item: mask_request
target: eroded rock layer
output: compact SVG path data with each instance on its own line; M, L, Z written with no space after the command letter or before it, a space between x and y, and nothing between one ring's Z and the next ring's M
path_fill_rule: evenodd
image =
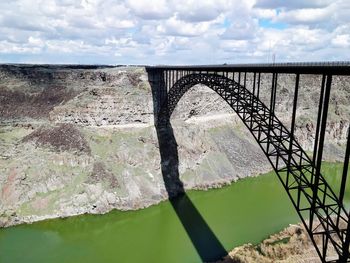
M24 222L31 222L47 218L62 217L85 213L104 213L114 209L126 210L143 208L162 201L168 197L161 172L159 146L154 123L152 94L145 69L134 67L90 67L1 65L0 73L0 226L7 226ZM177 169L185 189L205 189L222 186L238 179L266 172L271 169L267 160L245 126L222 99L208 88L198 85L184 95L172 116L173 128L178 147L179 165ZM325 157L329 160L342 160L345 140L349 124L349 83L341 79L335 79L333 98L336 103L330 108ZM315 114L318 101L317 93L319 78L310 76L301 80L303 89L298 107L297 135L300 142L306 150L312 150L315 127ZM280 98L277 102L277 116L288 125L288 115L291 111L293 76L283 74L279 79ZM267 104L270 75L263 75L262 98Z

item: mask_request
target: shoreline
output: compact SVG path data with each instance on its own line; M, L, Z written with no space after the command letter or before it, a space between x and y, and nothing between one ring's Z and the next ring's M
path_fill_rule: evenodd
M87 215L104 215L111 212L116 211L124 212L133 211L138 211L146 209L151 207L159 205L160 203L169 201L168 196L163 194L162 198L151 203L150 202L142 204L140 202L138 206L127 207L123 206L116 207L112 205L108 206L108 208L104 210L87 211L79 213L74 213L74 211L70 210L65 214L60 213L62 214L38 215L22 216L21 218L17 218L17 220L12 220L0 227L0 229L10 228L14 226L30 224L47 220L58 219L66 219L71 217ZM190 189L185 187L186 193L197 192L204 192L208 191L221 190L231 186L236 183L247 180L258 178L263 176L267 176L272 173L276 176L274 170L270 170L263 173L259 173L244 177L240 178L230 178L230 180L224 180L218 181L217 179L214 183L208 184L198 184ZM332 169L327 167L342 166L342 162L335 162L323 161L326 165L326 169Z
M169 201L168 197L165 197L157 202L142 206L131 208L125 208L127 209L111 207L111 209L101 212L93 212L73 213L65 215L60 214L39 216L38 215L26 216L23 217L19 220L11 221L10 224L6 224L0 227L0 231L2 229L10 228L15 226L26 225L30 225L35 223L44 221L49 220L62 219L66 219L72 217L88 215L104 215L114 211L124 212L133 211L138 211L159 205L160 203ZM230 186L234 183L250 178L253 178L266 175L274 171L270 169L270 171L249 176L242 178L233 178L229 181L216 182L210 185L198 185L195 187L190 189L186 189L186 193L194 191L203 191L218 190L223 189Z
M188 191L188 195L219 239L230 252L228 257L217 263L248 263L255 262L264 263L319 262L317 257L305 231L300 229L299 218L292 215L293 208L288 205L289 201L286 195L281 198L284 193L274 173L269 173L265 175L252 177L238 180L230 185L217 189L211 189L207 191L193 190ZM14 232L10 229L8 233L15 233L22 237L22 230L29 229L34 229L43 234L48 231L65 239L67 236L61 234L61 229L75 229L75 235L81 237L82 243L89 234L80 235L81 230L91 227L92 233L108 233L114 229L115 233L123 233L125 228L133 231L135 223L139 224L146 223L142 228L149 229L148 222L163 222L162 226L166 228L178 225L184 239L189 241L188 235L180 223L169 202L161 202L147 209L128 211L115 210L106 215L93 214L79 215L75 217L59 218L51 220L45 220L32 227L28 224L13 226ZM257 201L257 208L247 213L246 208ZM253 224L257 219L254 214L261 214L261 224ZM333 169L341 165L330 164L327 169ZM139 228L131 239L136 238L140 230ZM273 201L272 205L262 205L267 202ZM221 205L220 211L216 207L219 201ZM158 223L154 223L154 229L158 229ZM168 225L169 220L177 223ZM228 217L221 213L230 213ZM97 234L104 240L104 235ZM226 209L231 205L230 212ZM220 225L224 226L224 229L220 229ZM243 197L242 201L236 198ZM207 214L207 209L212 212ZM241 215L236 213L241 210ZM163 238L168 238L166 233ZM190 253L196 254L196 250ZM7 242L5 237L2 241ZM252 192L254 196L250 199ZM8 231L4 229L4 234ZM229 242L224 240L228 238Z

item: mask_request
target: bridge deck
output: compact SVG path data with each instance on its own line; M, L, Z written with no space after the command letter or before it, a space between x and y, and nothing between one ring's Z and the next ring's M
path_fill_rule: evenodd
M321 62L285 63L263 64L232 64L210 65L161 65L147 66L145 67L151 69L170 70L177 70L204 71L202 72L211 71L240 72L250 72L273 73L317 74L347 75L350 75L350 61L344 61L340 62Z

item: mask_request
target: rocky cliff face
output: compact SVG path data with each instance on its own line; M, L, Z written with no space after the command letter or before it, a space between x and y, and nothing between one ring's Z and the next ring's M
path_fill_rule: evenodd
M290 225L279 233L271 235L270 237L264 240L258 245L247 244L235 248L225 257L221 260L220 260L215 263L248 263L252 262L267 263L285 263L289 262L308 263L319 263L320 259L308 234L304 227L300 224L296 225ZM331 247L327 254L332 257L337 258L336 250ZM316 244L321 247L322 241L321 237L316 237Z
M114 208L124 210L143 208L168 198L161 173L159 147L156 132L153 123L153 100L145 69L133 67L87 67L29 66L1 65L0 73L0 226L4 226L56 217L61 217L85 213L105 213ZM172 116L173 129L178 144L180 177L186 189L204 189L221 186L241 178L267 172L270 168L258 145L238 118L217 94L205 87L197 86L184 95ZM330 121L327 127L326 159L341 160L349 122L349 109L348 105L350 90L348 82L338 78L335 82L334 94L335 106L330 108ZM304 79L303 90L298 110L297 137L307 151L312 149L315 126L314 116L318 97L314 86L319 80L312 76ZM276 113L287 125L292 101L292 75L281 76L278 88L281 94ZM268 104L269 75L263 78L262 97Z

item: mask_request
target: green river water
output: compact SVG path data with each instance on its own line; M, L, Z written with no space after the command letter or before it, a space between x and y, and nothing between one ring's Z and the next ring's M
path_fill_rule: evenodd
M0 263L46 263L65 262L75 263L139 262L202 262L196 250L182 224L169 201L157 205L143 210L126 212L114 211L104 215L85 215L62 219L47 220L29 225L22 225L0 230ZM274 173L270 173L258 177L244 179L224 188L207 191L189 191L187 195L224 248L229 250L236 246L246 243L258 243L271 234L280 231L289 224L299 222L298 217L279 181ZM323 167L331 184L335 186L339 185L342 164L324 164ZM349 203L349 194L345 201ZM348 186L347 193L350 191Z

